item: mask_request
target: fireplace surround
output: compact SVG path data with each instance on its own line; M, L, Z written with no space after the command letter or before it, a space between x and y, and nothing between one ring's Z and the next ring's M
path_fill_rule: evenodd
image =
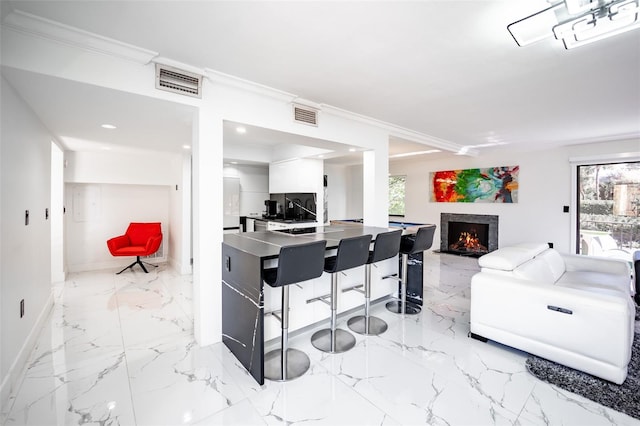
M440 251L446 253L451 253L464 255L479 256L498 249L498 215L492 215L465 214L447 213L441 213L440 231L441 231Z

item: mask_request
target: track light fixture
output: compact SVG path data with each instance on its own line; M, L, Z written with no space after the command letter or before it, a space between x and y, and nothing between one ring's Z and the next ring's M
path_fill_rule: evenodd
M510 24L506 27L519 46L525 46L552 36L563 42L565 48L569 49L577 47L632 30L640 28L640 0L572 0L550 1L551 5L547 8Z

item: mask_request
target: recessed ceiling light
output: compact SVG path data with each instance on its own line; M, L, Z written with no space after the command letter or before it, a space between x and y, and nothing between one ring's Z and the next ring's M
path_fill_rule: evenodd
M229 163L234 164L238 164L238 162L236 161L232 161Z
M318 154L318 158L324 158L324 155L320 154L319 156Z
M186 150L188 150L192 147L189 145L185 145L187 144L183 145L182 144L182 148Z
M246 128L241 126L240 126L236 128L236 131L241 134L245 134L246 132Z
M350 148L349 150L350 152L354 152L357 150L354 148Z
M109 130L116 129L116 126L111 124L102 124L101 127L105 129L111 129Z

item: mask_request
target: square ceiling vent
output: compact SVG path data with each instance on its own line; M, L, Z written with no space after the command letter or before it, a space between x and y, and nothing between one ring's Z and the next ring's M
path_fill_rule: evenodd
M197 74L160 64L156 63L156 89L162 90L194 97L201 98L202 82L202 76Z
M295 122L318 127L318 110L313 108L293 103L293 117Z

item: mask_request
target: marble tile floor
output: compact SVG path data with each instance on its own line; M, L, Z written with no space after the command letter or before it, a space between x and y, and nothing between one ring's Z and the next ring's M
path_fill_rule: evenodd
M494 343L484 343L468 338L470 278L478 269L476 259L431 253L425 255L425 305L421 315L404 317L388 313L382 304L375 305L371 312L389 323L388 332L376 337L357 336L357 347L343 354L330 355L319 352L309 342L313 330L292 338L289 344L306 352L311 357L311 368L303 377L287 383L266 382L261 388L222 344L200 348L193 339L192 286L191 276L181 276L162 265L146 274L138 270L117 275L111 270L72 274L64 284L54 288L55 304L31 356L18 389L1 407L3 425L274 425L278 424L349 425L494 425L640 425L640 421L535 379L525 369L526 354ZM346 328L344 317L338 324Z

